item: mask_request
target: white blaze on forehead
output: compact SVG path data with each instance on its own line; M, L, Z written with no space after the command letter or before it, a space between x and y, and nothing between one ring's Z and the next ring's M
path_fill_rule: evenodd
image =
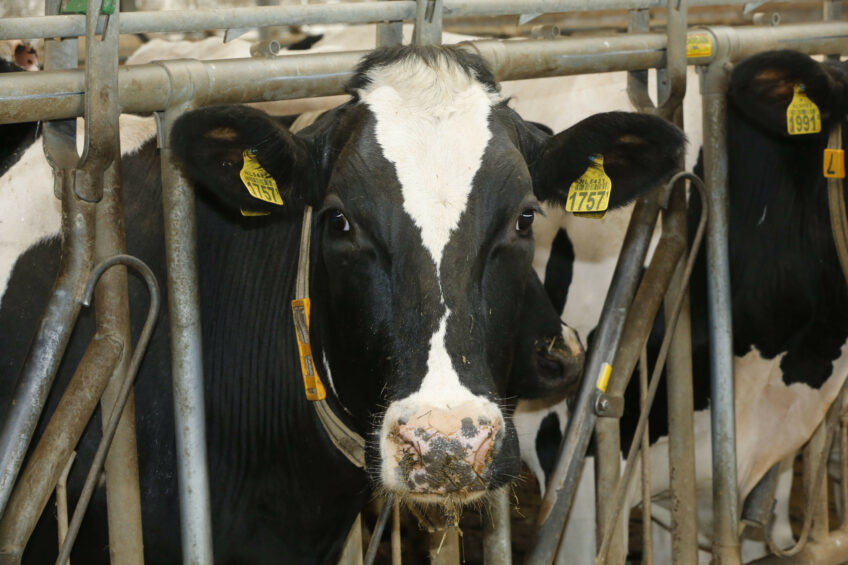
M360 99L370 108L376 118L376 138L386 159L394 164L401 188L405 210L420 229L424 246L432 255L438 271L444 249L467 204L474 177L481 165L484 152L491 135L488 124L491 106L501 98L455 63L442 56L439 64L432 67L415 57L368 71L371 83L359 92Z
M438 60L428 64L415 56L383 66L374 68L367 72L370 83L359 91L359 98L376 117L375 135L384 157L394 165L400 186L404 209L421 232L422 242L434 261L438 275L444 250L467 205L474 178L482 163L484 152L492 136L488 122L492 106L500 101L500 96L447 57L438 54ZM463 405L503 428L503 418L498 407L488 399L474 394L462 384L449 354L446 341L446 328L450 310L446 308L430 340L426 373L418 390L405 398L391 403L384 417L380 442L383 456L382 479L387 486L403 489L394 472L398 464L388 443L395 441L392 431L425 407L447 410Z

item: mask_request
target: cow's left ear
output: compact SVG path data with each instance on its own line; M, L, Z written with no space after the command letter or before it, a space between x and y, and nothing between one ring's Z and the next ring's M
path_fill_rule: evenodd
M610 208L622 206L649 190L678 170L686 141L684 134L679 128L656 116L624 112L610 112L594 115L548 139L534 149L536 157L529 160L536 195L540 200L565 203L571 184L585 173L590 166L596 166L596 156L603 156L603 170L611 181Z
M848 108L848 78L839 68L817 61L805 54L789 50L767 51L750 57L736 65L731 75L727 98L743 114L771 133L779 135L789 135L787 124L787 109L796 96L796 87L818 107L824 129L833 121L842 117Z
M188 176L198 187L211 193L228 208L246 214L286 214L302 212L304 204L312 199L314 173L307 142L292 134L272 117L261 111L243 106L225 106L204 108L186 113L175 122L171 135L171 146L177 159L183 166Z

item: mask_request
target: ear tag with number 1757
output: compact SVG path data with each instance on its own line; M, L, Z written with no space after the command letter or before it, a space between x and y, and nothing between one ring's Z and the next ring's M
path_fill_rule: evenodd
M243 151L243 166L240 172L240 178L251 195L255 198L281 206L284 204L275 180L261 165L256 157L255 152L249 149Z
M592 163L586 170L583 175L571 184L566 201L565 210L581 217L598 218L603 218L608 207L611 190L611 180L604 170L603 165L604 159L602 155L591 156Z

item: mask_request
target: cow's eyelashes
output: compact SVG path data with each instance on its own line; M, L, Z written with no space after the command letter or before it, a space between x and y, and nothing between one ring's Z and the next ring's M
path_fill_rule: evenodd
M337 209L329 210L328 219L328 225L331 232L342 233L350 232L351 226L348 220L341 210Z
M528 231L532 225L535 217L535 209L529 208L521 212L521 213L516 221L515 228L517 232L523 233Z

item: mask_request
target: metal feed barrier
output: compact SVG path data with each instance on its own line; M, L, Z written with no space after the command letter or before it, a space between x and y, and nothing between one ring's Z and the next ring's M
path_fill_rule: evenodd
M766 49L791 48L810 54L836 54L848 51L848 23L834 22L767 27L687 29L687 6L730 4L713 0L404 0L348 4L251 8L101 15L100 0L88 0L86 16L56 15L0 20L0 39L64 37L46 42L46 71L5 76L0 83L0 124L44 120L44 149L56 173L56 195L62 198L64 249L61 270L0 437L0 564L19 563L24 546L80 435L102 392L104 408L111 412L130 367L126 273L111 268L97 287L98 331L26 469L20 468L79 310L79 301L94 265L123 252L118 135L118 113L155 112L158 117L166 233L166 246L184 563L213 563L206 462L193 193L174 165L168 143L170 125L186 110L204 105L252 102L340 94L362 52L307 54L274 59L205 62L185 60L118 68L117 34L227 29L230 39L253 27L319 23L378 23L378 44L399 44L402 20L415 21L414 43L440 43L444 17L521 14L524 21L544 12L630 9L630 33L616 36L507 42L494 40L471 41L464 46L484 57L500 81L612 71L630 71L628 90L636 107L680 122L686 64L703 67L704 185L712 341L714 520L714 562L739 563L739 504L737 491L727 235L727 159L725 143L726 82L732 62ZM675 563L697 563L688 304L684 292L687 276L685 190L678 182L637 202L611 286L553 479L543 504L537 538L527 563L548 564L554 561L591 432L599 437L599 563L623 563L627 549L618 544L621 504L611 494L625 489L619 470L618 421L622 394L664 296L669 328L680 311L676 333L664 346L668 356L672 481L672 530ZM141 563L141 528L131 401L106 460L112 563ZM820 514L827 488L808 488L818 505L809 543L786 562L843 562L848 526L830 533ZM509 502L502 491L491 508L495 518L486 534L486 563L509 564ZM840 408L834 407L807 459L823 460ZM663 239L641 284L643 263L659 210L663 209ZM667 8L667 34L649 33L648 8ZM82 159L75 150L75 117L86 116L86 144ZM647 94L647 69L658 69L659 103L655 108ZM76 70L77 36L87 36L87 68ZM687 39L709 43L709 53L687 57ZM643 398L648 405L658 379L643 377ZM840 2L824 1L825 20L837 18ZM605 392L596 387L598 375L613 371ZM848 438L844 416L841 439L844 467ZM843 508L848 508L848 477L842 476ZM47 0L47 14L58 14L58 0ZM388 500L378 525L385 526L391 505ZM811 486L824 480L821 473L809 472ZM89 101L100 99L95 112Z

